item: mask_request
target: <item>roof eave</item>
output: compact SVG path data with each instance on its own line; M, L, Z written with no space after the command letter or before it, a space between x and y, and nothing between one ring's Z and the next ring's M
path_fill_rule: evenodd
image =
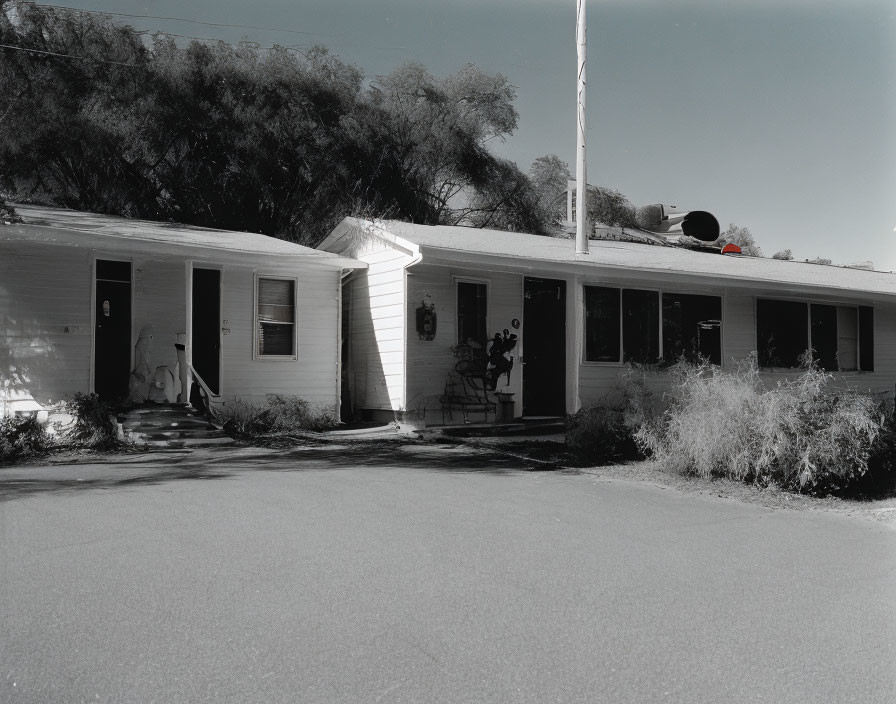
M576 260L529 259L514 255L464 251L430 245L420 245L424 263L442 266L465 264L484 264L494 269L517 273L546 272L580 275L594 274L607 275L616 283L634 274L643 278L650 278L662 283L688 281L713 284L720 288L746 289L795 294L803 293L822 296L834 293L846 298L861 299L896 299L896 290L888 291L789 281L785 280L748 277L742 275L626 265L605 263L592 259L594 252L587 255L577 255Z
M191 242L183 243L153 240L132 236L127 237L54 225L41 225L26 223L14 223L0 227L0 242L9 241L31 242L53 246L95 249L122 254L135 253L205 259L225 263L269 263L273 257L280 264L291 262L318 265L342 269L365 268L366 264L340 255L307 248L307 251L285 252L267 252L250 249L221 248L213 245ZM73 241L66 233L76 233L77 241Z

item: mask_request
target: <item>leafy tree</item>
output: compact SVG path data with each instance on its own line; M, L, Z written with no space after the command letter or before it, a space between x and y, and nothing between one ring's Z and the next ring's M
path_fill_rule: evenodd
M540 205L546 213L550 222L558 222L566 219L566 197L568 181L572 179L568 164L555 155L547 155L538 158L534 161L529 171ZM621 193L613 189L589 184L587 206L590 221L610 226L637 227L635 206ZM572 198L575 206L575 192Z
M0 175L6 188L77 208L89 204L99 209L127 209L121 191L134 187L139 178L118 155L127 147L128 124L141 100L141 88L146 84L146 52L138 35L130 29L118 27L100 18L71 15L52 8L41 8L23 3L7 3L0 14L0 44L30 48L42 53L3 48L0 64L0 83L5 87L0 97Z
M424 222L458 224L470 219L483 220L483 209L495 199L486 195L494 189L495 171L516 183L520 180L515 167L501 163L486 150L486 143L494 139L503 139L516 128L518 115L513 105L515 90L500 73L491 77L470 64L455 74L440 80L419 64L407 63L386 76L378 77L371 87L370 102L386 114L397 148L396 158L407 182L425 208L415 219Z
M636 208L623 194L614 189L588 185L588 210L590 221L602 223L609 226L637 228Z
M539 199L532 182L514 163L502 160L495 160L486 170L486 177L479 186L468 210L467 220L471 225L534 234L549 234L551 224L540 204Z
M539 157L532 163L529 172L529 177L535 190L539 206L553 224L565 220L567 216L567 195L568 182L571 178L568 162L562 161L558 156L552 154Z
M755 241L751 232L745 227L740 227L730 222L728 229L722 232L719 239L725 244L734 244L740 247L743 254L750 256L758 257L762 256L761 249Z
M254 46L194 42L183 49L164 36L155 36L148 48L138 33L107 18L19 2L7 3L0 17L0 43L52 53L0 49L0 187L12 195L86 210L271 234L314 245L344 215L352 212L431 223L466 223L538 231L541 221L534 190L514 164L498 159L487 150L488 141L503 138L516 127L515 92L503 76L490 76L469 65L447 78L435 78L421 66L409 64L365 87L362 72L317 47L302 55L280 47L266 52Z

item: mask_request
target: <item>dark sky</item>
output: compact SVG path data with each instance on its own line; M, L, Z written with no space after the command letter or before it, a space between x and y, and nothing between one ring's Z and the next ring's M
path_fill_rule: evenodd
M824 256L842 264L872 259L877 268L896 271L896 4L890 0L613 0L588 3L588 181L620 190L638 205L659 202L714 212L724 228L730 222L750 228L766 255L790 247L797 259ZM441 76L471 62L488 72L505 74L517 88L518 131L494 150L526 169L540 155L553 153L572 163L575 151L575 0L255 0L248 2L197 0L63 0L62 4L77 8L276 28L272 30L214 26L160 19L120 18L136 27L235 42L245 38L267 45L324 45L372 77L407 61L419 62Z

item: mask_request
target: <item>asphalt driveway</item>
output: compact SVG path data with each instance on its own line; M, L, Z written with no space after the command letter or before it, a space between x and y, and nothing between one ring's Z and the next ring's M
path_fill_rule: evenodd
M330 451L224 452L114 459L89 465L0 470L0 669L0 701L19 702L892 702L896 686L896 530L828 514L782 511L584 474L531 471L514 458L457 447L387 445L371 454L358 445Z

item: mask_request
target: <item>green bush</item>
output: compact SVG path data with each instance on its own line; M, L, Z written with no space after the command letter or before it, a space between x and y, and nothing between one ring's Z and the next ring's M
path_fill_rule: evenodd
M599 466L627 460L637 459L643 456L634 438L635 431L644 425L653 422L657 413L655 402L645 385L644 374L653 370L642 365L628 364L620 376L618 385L612 394L594 406L581 409L566 420L566 449L569 460L578 466Z
M8 462L28 457L38 456L47 452L53 443L44 426L39 423L36 418L28 416L16 416L0 419L0 462Z
M604 465L635 458L639 455L638 448L634 441L631 427L626 424L623 407L605 404L582 409L567 418L566 429L566 449L570 459L574 464L592 466Z
M645 424L634 434L638 444L669 470L701 476L721 476L764 484L776 483L785 488L822 493L844 487L867 472L870 455L884 427L869 397L830 388L831 375L810 364L797 378L779 382L774 388L767 389L762 384L754 358L732 372L726 372L707 364L694 366L682 364L676 366L671 405L658 424Z
M66 437L71 444L77 447L102 450L114 449L121 446L122 442L118 438L113 409L95 393L88 394L76 393L72 399L65 404L68 411L74 418L73 426L66 432Z
M234 437L248 438L300 430L319 431L330 429L337 425L330 410L314 408L303 398L273 394L267 397L267 406L260 407L240 401L224 408L219 417L225 432Z
M877 406L876 413L881 420L882 429L871 449L868 464L868 471L842 493L848 496L866 498L879 498L896 496L896 408L893 403L883 402Z

